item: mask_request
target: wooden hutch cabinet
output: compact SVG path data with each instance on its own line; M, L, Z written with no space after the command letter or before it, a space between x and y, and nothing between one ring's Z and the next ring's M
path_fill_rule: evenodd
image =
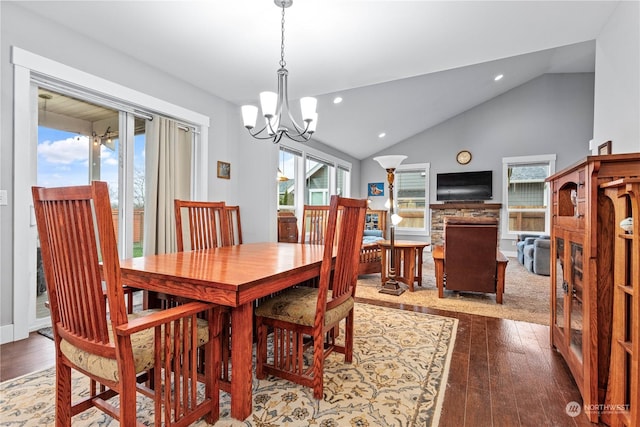
M619 228L615 221L614 205L600 186L605 183L624 178L636 178L640 176L640 153L592 156L549 177L552 201L551 240L551 305L550 338L552 344L564 358L577 384L583 399L583 407L590 421L598 422L602 406L605 402L609 377L613 315L613 290L614 244Z
M640 178L615 180L601 185L605 194L613 203L615 215L614 264L613 317L611 359L608 388L605 404L614 409L608 418L603 415L603 420L611 426L623 426L630 427L640 425L640 271ZM620 223L628 218L632 218L632 226L626 230L620 227Z

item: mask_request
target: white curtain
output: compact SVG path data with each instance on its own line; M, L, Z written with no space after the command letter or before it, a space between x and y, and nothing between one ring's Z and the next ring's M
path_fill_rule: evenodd
M147 121L146 134L145 161L146 162L144 251L146 255L150 254L169 253L176 251L176 236L174 212L174 199L190 199L191 155L193 134L191 130L186 131L179 128L176 122L166 118L154 116L153 120Z

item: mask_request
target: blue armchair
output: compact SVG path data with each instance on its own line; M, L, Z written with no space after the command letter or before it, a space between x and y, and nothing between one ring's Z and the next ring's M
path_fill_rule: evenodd
M517 257L519 262L524 265L524 247L527 245L531 245L535 239L541 237L539 234L518 234L518 240L516 244L517 248Z
M538 238L530 238L524 240L533 240L524 245L523 252L524 264L527 270L536 274L548 276L550 273L550 244L551 242L549 236L541 236Z

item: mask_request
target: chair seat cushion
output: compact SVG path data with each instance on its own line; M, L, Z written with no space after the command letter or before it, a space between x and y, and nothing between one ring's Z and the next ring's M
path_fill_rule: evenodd
M86 351L75 346L65 340L61 340L60 347L61 352L75 365L92 374L106 380L117 381L119 377L117 360L97 355ZM131 341L136 374L152 368L154 364L154 329L150 328L131 335ZM198 346L205 344L209 340L208 322L203 319L198 319L197 324ZM127 315L130 320L136 319L158 311L159 310L144 310ZM113 341L114 337L110 323L108 332L111 340Z
M256 309L255 314L258 316L280 320L301 325L310 326L314 325L318 292L318 288L302 287L291 288L261 303ZM335 323L346 317L354 305L354 300L351 296L345 302L334 308L325 312L324 325L330 325ZM328 298L331 298L331 291L329 291Z

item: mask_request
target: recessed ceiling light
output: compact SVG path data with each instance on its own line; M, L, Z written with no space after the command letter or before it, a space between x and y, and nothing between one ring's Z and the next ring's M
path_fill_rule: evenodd
M334 104L338 104L342 102L343 98L339 96L338 96L334 98L333 101Z
M500 75L495 76L494 81L498 81L500 80L505 76L502 74L498 74Z
M378 136L379 138L383 138L387 135L386 134L385 132L381 132Z

